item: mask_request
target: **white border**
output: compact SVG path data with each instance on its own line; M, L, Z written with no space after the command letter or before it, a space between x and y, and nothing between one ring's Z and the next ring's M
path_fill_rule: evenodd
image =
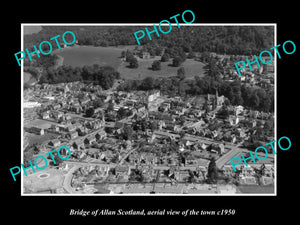
M21 172L21 196L92 196L96 197L100 196L216 196L214 197L221 196L277 196L277 155L274 155L275 160L274 165L275 170L274 187L274 193L266 194L253 193L245 194L23 194L23 175ZM23 38L24 30L24 26L153 26L154 23L97 23L35 23L21 23L21 52L24 48ZM277 23L192 23L190 24L180 23L180 26L274 26L274 46L278 45L277 44ZM276 141L277 139L277 53L274 60L275 71L274 69L274 99L274 124L275 122L274 135ZM21 162L23 162L23 131L24 127L23 122L23 68L23 61L21 61ZM277 145L273 145L275 146L275 150L277 153ZM160 24L163 26L167 26L169 24ZM172 26L178 24L174 23L171 23ZM159 25L156 22L155 25Z

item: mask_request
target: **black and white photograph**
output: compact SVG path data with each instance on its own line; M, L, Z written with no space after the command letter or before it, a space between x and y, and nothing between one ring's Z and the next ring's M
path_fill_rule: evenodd
M163 5L150 2L105 4L84 2L80 3L39 4L39 11L32 6L12 7L3 19L3 42L2 105L2 158L5 162L3 185L7 188L4 215L11 223L26 223L91 224L217 224L248 223L269 224L286 217L296 221L297 209L291 202L297 202L298 130L298 60L297 7L286 3L254 2L236 4L227 2L198 2L192 6L184 2Z
M27 51L16 56L26 55L23 60L17 59L23 63L23 174L13 175L14 179L22 177L22 191L24 195L30 194L83 195L109 194L212 195L276 194L276 156L271 145L275 138L275 92L276 78L273 52L259 54L264 50L275 46L276 26L272 24L251 25L233 24L198 24L177 26L175 22L169 26L159 26L163 30L172 29L168 34L149 33L151 29L155 31L159 25L149 26L115 25L48 25L22 24L24 37L23 48ZM151 38L143 37L139 46L133 35L138 30L148 34ZM40 43L38 51L33 47L35 43ZM240 69L243 65L234 66L238 62L244 63L244 68ZM254 55L259 55L259 60L255 60ZM52 38L56 37L57 43Z

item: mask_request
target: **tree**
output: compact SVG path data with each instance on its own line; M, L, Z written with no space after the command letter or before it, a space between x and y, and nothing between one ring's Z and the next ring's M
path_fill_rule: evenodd
M129 61L133 59L134 58L135 58L132 52L128 50L127 50L125 54L126 60L126 62L131 62Z
M93 105L94 108L102 107L104 104L103 99L102 101L99 97L98 99L94 100Z
M138 68L138 62L136 58L134 57L133 57L129 59L129 68Z
M216 182L218 178L217 166L216 165L215 159L213 156L210 160L210 162L208 166L207 179L209 183L216 183Z
M188 58L190 59L195 58L196 55L195 54L192 50L190 50L187 57Z
M92 117L94 114L94 108L90 107L92 108L87 109L86 112L86 116L88 117Z
M182 59L178 56L174 58L173 57L172 66L177 67L181 65L182 61Z
M155 60L154 62L153 60L152 66L152 70L158 71L156 70L161 70L161 62L157 60Z
M161 58L161 62L165 62L169 61L170 57L168 53L164 53Z
M33 152L34 154L38 154L40 151L39 146L36 144L34 144L33 147Z
M122 107L118 110L117 114L118 112L118 118L121 119L122 119L127 116L127 110L123 107Z
M141 86L142 90L150 90L154 88L154 81L153 77L147 77L143 79Z
M184 67L180 67L177 71L177 77L181 80L183 80L185 77L185 71Z
M54 158L53 156L54 160L51 161L51 164L57 166L58 166L64 161L57 155L59 154L55 153L53 154ZM52 158L49 154L48 158L51 158L52 160Z
M133 129L129 126L125 126L123 129L123 138L126 140L131 140L133 135Z
M24 166L26 167L30 166L29 160L30 161L31 161L33 165L33 148L29 148L25 150L24 153Z
M122 51L121 54L121 58L125 58L126 56L126 51Z

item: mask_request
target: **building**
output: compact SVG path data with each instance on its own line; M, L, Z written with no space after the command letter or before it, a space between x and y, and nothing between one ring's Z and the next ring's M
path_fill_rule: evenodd
M56 139L52 139L54 140L49 141L49 145L54 147L58 147L61 143L60 140Z
M152 90L148 96L148 102L150 102L156 100L160 95L160 91L158 90L154 90L153 92Z
M41 103L35 102L24 102L23 105L24 108L31 108L40 107L41 105Z
M76 131L71 131L73 132L69 132L68 137L69 135L70 139L74 139L78 137L78 132Z
M223 95L219 97L218 95L218 91L217 89L215 95L209 94L208 93L206 99L206 103L210 109L210 106L212 110L218 109L222 107L224 103L225 99L225 97Z
M44 129L42 128L36 127L32 127L28 129L28 132L33 133L39 135L44 135Z
M214 152L220 155L220 154L224 154L225 153L225 149L224 144L220 143L222 144L218 144L212 143L211 146L210 151L213 152Z
M84 141L85 144L93 144L91 143L96 142L96 138L93 136L91 136L84 139Z

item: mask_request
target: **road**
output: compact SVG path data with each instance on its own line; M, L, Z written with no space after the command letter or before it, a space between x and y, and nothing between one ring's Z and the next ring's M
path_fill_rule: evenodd
M222 156L218 159L216 160L216 164L219 169L221 169L226 163L230 161L231 158L236 157L234 156L242 151L238 148L232 148L231 150Z
M73 174L80 166L75 165L75 166L71 168L65 176L65 178L63 182L63 187L65 191L68 191L66 192L73 194L71 193L76 193L74 189L71 186L71 182L73 175Z
M142 141L140 141L137 143L137 147L136 147L132 149L128 152L127 152L125 156L123 157L122 158L119 162L118 165L122 164L125 159L133 152L139 148L140 148L140 143L141 145Z

